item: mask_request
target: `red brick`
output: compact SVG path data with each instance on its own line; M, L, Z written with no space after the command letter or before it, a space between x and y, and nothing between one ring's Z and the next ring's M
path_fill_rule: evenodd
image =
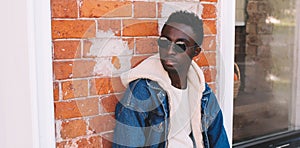
M111 148L112 146L113 137L113 133L111 132L112 133L107 133L102 136L102 138L103 148Z
M215 68L206 68L202 71L204 72L205 80L207 82L215 82L216 80L216 73L217 73Z
M144 60L150 56L133 56L131 60L131 62L132 68L138 65Z
M80 136L86 135L87 126L84 120L73 120L71 121L66 121L62 123L60 132L61 136L61 138L65 139L70 138L74 138Z
M95 37L96 32L95 21L85 20L52 20L52 37L53 39L68 38L90 38Z
M216 25L216 21L214 20L203 20L204 34L216 34L217 32Z
M98 20L98 29L101 30L106 31L110 30L114 32L116 34L114 35L120 36L121 32L121 20L112 20L108 19L110 20Z
M87 60L82 60L80 61L74 61L73 66L73 76L74 78L85 77L89 77L94 75L94 71L93 73L94 67L96 63L95 61Z
M53 42L54 50L54 59L69 59L80 58L81 54L81 45L79 41L55 41Z
M80 117L82 116L77 104L76 101L72 101L68 102L55 102L55 118L58 119L66 119L71 118Z
M61 142L57 142L56 144L56 148L65 148L65 147L67 144L67 142L65 141Z
M98 116L94 117L89 120L89 130L93 131L93 133L99 133L103 132L112 131L115 126L115 117L110 115L105 115L103 116Z
M82 5L80 9L80 16L83 17L131 17L132 15L132 3L128 1L121 2L119 1L110 1L92 0L83 0L82 3Z
M202 52L197 56L193 58L195 59L193 59L200 67L207 66L216 66L216 54L212 52Z
M90 94L93 95L99 95L108 94L116 92L120 92L125 90L125 87L123 86L119 77L114 77L112 78L98 78L92 79L90 83L91 87L90 90L91 90Z
M135 1L134 4L134 17L139 18L152 18L156 17L156 3L154 2L147 2Z
M214 52L204 52L204 55L207 59L210 67L211 66L216 66L216 53Z
M200 0L200 2L218 2L218 0Z
M212 18L216 18L216 9L215 5L211 4L203 4L202 3L203 7L202 15L201 15L203 19Z
M89 99L78 100L74 100L67 102L55 102L55 113L56 119L66 119L78 117L87 116L96 115L99 113L99 109L98 105L99 103L99 99L97 98L87 98Z
M129 49L132 50L134 49L134 45L135 43L134 38L123 38L122 40L127 43Z
M53 62L53 68L55 79L58 80L70 78L72 78L72 68L73 62Z
M158 36L158 24L157 20L141 20L131 19L129 20L123 20L123 36Z
M62 90L63 98L64 100L72 98L87 96L88 94L88 81L86 80L72 80L74 81L70 81L62 82Z
M209 66L208 61L205 55L204 56L204 52L201 52L200 54L193 58L193 59L197 64L199 67L208 66Z
M52 17L55 18L76 18L78 15L78 9L77 0L51 0L51 7Z
M101 137L99 136L94 136L92 137L86 138L82 138L76 142L77 144L77 148L100 148L102 144L101 139Z
M102 97L100 101L100 113L110 113L115 111L116 104L118 103L118 97L120 100L120 96L113 95L109 95L109 96Z
M80 60L82 61L66 62L54 62L53 65L53 69L56 81L57 80L73 78L86 77L93 76L93 70L96 63L95 61L90 61Z
M77 105L80 112L82 116L88 116L95 115L99 114L99 99L97 98L87 98L89 99L77 100L76 101Z
M163 3L164 4L163 2L159 2L157 3L157 7L158 11L157 9L158 13L158 16L156 17L161 18L162 17L161 13L162 14Z
M216 36L205 36L203 39L203 41L202 46L201 46L203 50L207 51L211 50L209 51L215 51L216 49Z
M148 54L157 53L158 51L157 39L155 38L140 38L136 39L136 54Z
M58 101L59 99L59 83L58 82L54 82L53 85L53 91L54 101Z

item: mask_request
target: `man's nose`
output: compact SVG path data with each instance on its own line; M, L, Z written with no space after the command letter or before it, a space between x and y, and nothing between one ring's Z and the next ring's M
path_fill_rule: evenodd
M169 46L168 49L168 54L176 54L175 50L174 49L176 45L176 44L172 42Z

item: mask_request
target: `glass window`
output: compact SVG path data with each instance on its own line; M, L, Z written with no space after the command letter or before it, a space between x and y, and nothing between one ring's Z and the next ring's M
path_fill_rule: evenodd
M298 41L296 25L297 16L296 9L297 0L248 0L245 4L245 25L236 26L235 51L235 65L234 100L234 114L233 141L236 143L257 138L295 130L295 125L292 120L297 112L293 109L293 103L296 99L295 93L296 89L296 68L298 65L297 58L297 43Z

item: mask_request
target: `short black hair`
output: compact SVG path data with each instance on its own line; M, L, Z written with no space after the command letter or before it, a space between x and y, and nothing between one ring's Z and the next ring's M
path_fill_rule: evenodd
M197 38L195 41L198 44L199 48L202 44L204 34L203 31L203 23L202 19L199 18L196 14L192 12L182 11L176 11L171 14L165 23L164 26L169 24L173 22L175 23L179 23L187 25L191 27L195 33Z

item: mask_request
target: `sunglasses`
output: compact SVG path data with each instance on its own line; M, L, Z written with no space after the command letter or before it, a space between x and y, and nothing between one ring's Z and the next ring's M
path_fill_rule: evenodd
M174 51L178 53L182 53L186 51L187 49L196 47L199 45L189 46L190 47L186 46L185 42L181 41L176 41L178 42L173 43L169 40L167 38L161 37L157 40L157 42L159 47L162 48L167 48L171 46L173 44L174 44L173 49Z

